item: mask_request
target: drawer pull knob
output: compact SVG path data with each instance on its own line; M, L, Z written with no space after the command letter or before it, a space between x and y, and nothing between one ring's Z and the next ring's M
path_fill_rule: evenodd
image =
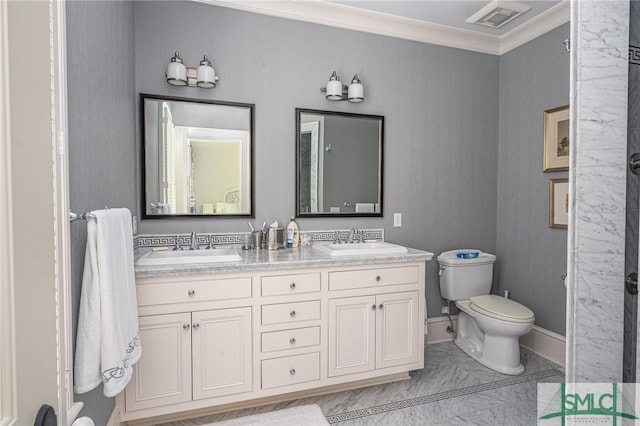
M293 311L290 311L290 316L293 317L297 314L296 313L295 310L291 310Z
M375 277L375 279L378 283L381 279L381 278L379 275Z
M294 376L296 372L295 369L290 369L289 374L293 376L293 374Z
M383 308L383 304L379 304L378 307L381 311Z
M197 322L193 324L193 328L194 330L198 329L200 325L199 326L199 322L198 324Z
M376 309L376 305L374 303L371 307L372 310L375 310Z
M289 287L292 289L295 289L296 285L295 283L290 283Z
M191 296L195 295L195 290L191 289L188 291L188 295Z
M292 345L296 343L296 339L295 338L291 338L289 341Z
M190 328L190 324L186 323L184 325L183 323L183 328L184 330L188 330Z

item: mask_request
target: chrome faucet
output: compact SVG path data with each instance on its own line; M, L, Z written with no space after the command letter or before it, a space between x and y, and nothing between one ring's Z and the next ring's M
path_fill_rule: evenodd
M208 241L208 249L216 249L215 245L214 244L214 235L210 235Z
M197 242L197 237L196 232L192 232L191 235L190 251L191 250L195 250L199 249L199 246Z
M175 251L182 250L182 248L179 243L179 235L176 235L175 238L175 242L174 246L172 250Z
M347 243L353 243L353 240L354 236L358 236L359 235L359 231L357 227L352 227L349 233L348 240L347 238Z

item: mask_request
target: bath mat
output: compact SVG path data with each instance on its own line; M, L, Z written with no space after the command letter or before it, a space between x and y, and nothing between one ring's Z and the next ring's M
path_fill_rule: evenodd
M313 426L322 426L329 425L319 406L315 404L301 406L252 415L208 424L202 426L246 426L250 425L255 426L292 426L296 425Z

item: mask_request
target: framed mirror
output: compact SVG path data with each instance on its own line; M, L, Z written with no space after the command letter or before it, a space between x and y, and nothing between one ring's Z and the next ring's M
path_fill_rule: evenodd
M383 216L383 148L384 116L324 111L297 108L296 113L296 216L304 217Z
M178 98L145 94L140 94L141 110L141 141L143 218L149 219L158 218L213 216L222 217L254 216L253 178L253 145L254 105L214 101Z

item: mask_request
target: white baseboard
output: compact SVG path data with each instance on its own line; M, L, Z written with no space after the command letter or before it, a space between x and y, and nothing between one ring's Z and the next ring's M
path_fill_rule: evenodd
M563 336L540 327L534 325L532 330L527 334L520 337L520 345L535 353L544 357L558 364L563 367L565 366L566 338Z
M446 332L447 327L451 325L448 317L446 316L427 318L427 333L426 338L427 344L445 342L454 340L454 334ZM451 318L453 322L454 328L457 328L457 315L452 315Z
M565 363L565 355L566 337L534 325L532 330L527 334L520 337L520 345L525 348L543 357L564 367ZM450 341L454 341L454 334L445 331L450 324L449 318L446 316L427 318L427 330L426 343L430 344ZM451 315L454 324L454 328L457 328L457 315Z

